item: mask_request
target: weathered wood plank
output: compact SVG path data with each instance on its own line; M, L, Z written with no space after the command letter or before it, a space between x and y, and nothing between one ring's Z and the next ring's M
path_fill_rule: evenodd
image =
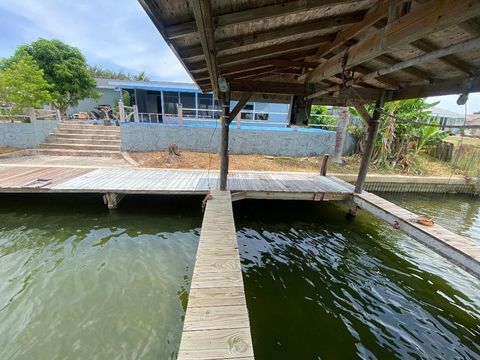
M211 191L211 196L206 205L200 238L192 280L188 304L178 359L225 359L249 357L253 359L253 352L242 275L232 208L230 191Z
M383 220L393 225L433 250L466 270L476 276L480 278L480 246L471 240L462 236L456 234L436 224L432 226L425 226L420 224L415 221L419 216L390 202L378 196L364 191L360 194L355 194L353 199L355 204L361 208L379 217Z

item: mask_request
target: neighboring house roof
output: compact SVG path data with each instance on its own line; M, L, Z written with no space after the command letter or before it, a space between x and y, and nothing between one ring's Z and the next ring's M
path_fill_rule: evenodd
M436 107L433 107L431 110L431 116L434 117L457 118L455 119L459 119L458 118L464 119L465 117L465 115L460 113L454 112L449 110Z
M467 119L466 124L471 125L480 125L480 114L469 114L468 116L467 114Z
M152 81L121 80L113 79L96 79L98 88L121 89L132 89L155 90L178 91L180 90L188 92L200 92L200 90L194 83L178 82Z

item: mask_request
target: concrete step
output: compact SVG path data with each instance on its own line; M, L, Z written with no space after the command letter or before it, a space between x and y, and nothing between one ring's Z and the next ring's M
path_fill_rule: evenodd
M44 143L39 146L42 148L57 149L80 150L97 150L116 151L120 151L120 146L118 145L94 145L86 143L82 144L74 144L54 143Z
M99 129L84 129L66 128L62 128L56 127L58 128L54 129L54 134L69 134L90 135L98 136L109 135L115 135L120 136L120 132L118 131L107 130Z
M114 126L95 125L89 124L73 124L69 125L63 124L61 124L56 127L59 129L66 129L73 130L71 129L80 130L90 130L107 131L120 132L120 127Z
M93 135L89 134L78 134L64 133L58 132L56 133L51 133L48 138L53 137L60 139L66 139L64 140L75 139L82 140L85 142L93 141L101 139L101 140L105 140L120 141L120 135L104 135L98 136L97 134Z
M102 137L94 137L90 139L81 138L75 137L66 137L55 135L50 135L45 141L45 143L49 143L72 144L78 144L101 145L105 145L120 146L120 139L105 139Z
M73 150L50 148L39 148L41 149L36 149L37 153L41 155L60 156L82 156L103 157L119 159L123 159L121 152L117 151L95 150Z

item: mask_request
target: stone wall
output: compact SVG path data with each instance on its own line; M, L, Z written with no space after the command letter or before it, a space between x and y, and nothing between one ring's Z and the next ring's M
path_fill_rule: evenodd
M312 132L294 131L290 129L268 130L238 129L230 127L230 152L239 154L254 153L270 155L293 156L303 156L322 155L326 153L333 153L335 138L335 132L327 131L322 132L318 131ZM143 123L129 123L121 125L121 145L123 151L153 151L164 150L172 143L176 143L180 150L185 150L205 152L217 152L219 149L221 128L193 127L183 127ZM354 144L352 136L347 136L344 148L344 154L352 152Z
M0 146L5 146L21 148L30 148L35 147L42 143L45 139L52 131L58 125L59 121L55 120L38 120L31 123L20 123L16 122L12 123L6 122L0 122Z

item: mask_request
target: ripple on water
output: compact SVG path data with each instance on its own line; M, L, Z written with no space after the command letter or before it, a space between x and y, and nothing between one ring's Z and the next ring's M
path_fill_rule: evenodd
M475 279L422 246L372 217L361 213L354 222L346 222L343 211L334 205L322 204L316 206L250 203L239 204L235 208L239 242L256 356L260 359L367 358L478 358L480 353L480 286Z
M90 204L84 209L81 202L75 210L65 205L37 206L32 209L22 205L0 207L0 326L0 359L111 359L116 358L175 359L178 348L198 237L201 214L188 215L188 210L180 211L173 209L147 212L137 207L136 212L120 211L113 215Z

